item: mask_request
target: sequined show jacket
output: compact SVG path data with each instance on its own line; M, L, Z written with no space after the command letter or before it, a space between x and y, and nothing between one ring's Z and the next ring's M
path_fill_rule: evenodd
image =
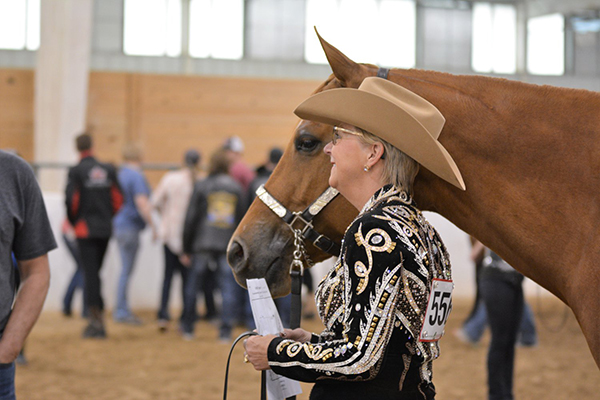
M300 381L315 382L310 399L325 398L432 399L435 393L432 382L432 360L439 356L438 342L423 342L418 340L433 278L452 280L449 258L445 247L436 231L426 220L406 193L388 185L377 191L346 231L339 260L321 282L316 293L316 300L320 316L325 326L324 332L305 343L279 338L273 339L268 348L269 365L277 373Z

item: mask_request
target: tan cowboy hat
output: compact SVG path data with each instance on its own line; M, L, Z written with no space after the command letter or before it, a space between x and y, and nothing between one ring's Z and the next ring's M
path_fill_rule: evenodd
M301 118L333 125L345 123L361 128L383 139L411 157L434 174L461 189L466 189L461 173L450 155L437 139L446 120L438 109L426 100L414 93L388 80L376 77L367 77L358 89L342 88L327 90L316 94L308 98L295 109L294 113Z

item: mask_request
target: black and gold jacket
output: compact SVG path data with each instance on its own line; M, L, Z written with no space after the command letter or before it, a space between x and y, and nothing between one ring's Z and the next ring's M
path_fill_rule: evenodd
M449 258L445 247L436 231L429 224L407 194L388 184L377 191L345 232L339 260L320 283L316 295L319 314L326 328L322 334L313 336L313 340L304 343L280 338L275 339L269 344L268 355L270 367L278 374L302 381L316 382L310 398L369 398L430 399L436 394L432 384L432 360L439 356L438 342L422 342L418 339L422 326L433 278L452 280Z

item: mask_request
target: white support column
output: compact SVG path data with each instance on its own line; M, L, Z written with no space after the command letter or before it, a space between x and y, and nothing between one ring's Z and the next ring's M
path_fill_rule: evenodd
M74 138L86 128L89 68L91 44L93 0L41 0L41 41L37 56L35 73L34 132L34 156L36 162L60 162L75 163L78 157L74 145ZM66 170L41 169L38 177L43 190L63 191L66 183Z
M516 73L523 81L527 81L527 27L529 11L528 3L524 1L520 1L515 4L517 19L517 68Z

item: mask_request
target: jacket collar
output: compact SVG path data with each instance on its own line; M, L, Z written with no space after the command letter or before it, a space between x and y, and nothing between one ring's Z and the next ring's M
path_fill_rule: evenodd
M387 202L393 199L398 200L404 203L409 204L415 206L412 197L406 192L398 188L392 184L388 184L377 190L373 195L367 202L359 214L361 215L373 209L383 202Z

